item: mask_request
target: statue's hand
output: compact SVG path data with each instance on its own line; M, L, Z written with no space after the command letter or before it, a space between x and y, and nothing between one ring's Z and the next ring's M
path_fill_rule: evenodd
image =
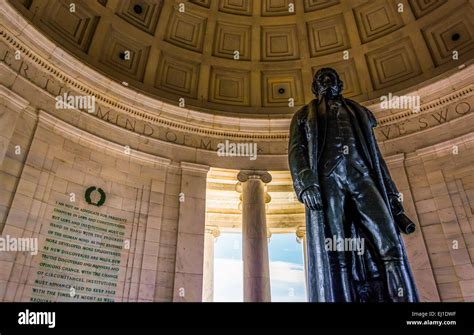
M312 186L304 191L301 197L305 206L312 210L321 210L322 208L322 202L320 192L318 187L316 186Z
M389 194L390 208L391 206L392 213L394 216L399 215L404 213L404 211L402 203L400 201L399 195L397 194Z

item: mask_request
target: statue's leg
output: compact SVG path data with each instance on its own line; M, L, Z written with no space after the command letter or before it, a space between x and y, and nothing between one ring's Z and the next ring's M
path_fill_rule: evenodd
M382 197L373 179L369 175L363 174L351 168L350 177L350 192L360 216L360 222L364 226L367 236L373 244L383 263L388 292L391 301L404 302L416 301L416 295L411 284L408 267L405 261L396 226L387 206Z
M344 207L346 192L345 188L338 173L340 169L336 168L329 176L323 176L320 180L322 196L324 200L324 211L326 223L328 227L331 250L329 251L333 286L334 290L334 300L337 302L351 302L352 298L349 274L348 264L345 250L333 250L338 246L337 241L344 241Z

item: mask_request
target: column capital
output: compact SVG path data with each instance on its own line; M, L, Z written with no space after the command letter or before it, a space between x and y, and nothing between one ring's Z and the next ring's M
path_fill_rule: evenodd
M196 173L207 174L210 168L209 166L205 165L187 162L183 162L180 162L180 166L183 171L196 172Z
M298 243L302 243L300 242L305 238L306 234L306 227L304 226L298 226L295 232L297 239Z
M242 182L238 181L235 187L236 192L240 193L239 199L240 201L239 208L240 210L240 205L243 199L242 188ZM267 192L266 191L266 185L265 188L265 204L269 204L270 203L272 199L269 193Z
M205 233L212 235L215 239L216 238L220 236L220 230L218 226L205 226Z
M270 183L272 180L272 176L267 171L251 170L242 170L237 174L237 179L241 182L245 182L249 180L250 179L259 179L266 184L266 183Z
M1 104L7 106L11 108L16 112L20 112L24 109L28 107L29 103L29 101L23 98L3 85L0 85L0 97L5 101Z

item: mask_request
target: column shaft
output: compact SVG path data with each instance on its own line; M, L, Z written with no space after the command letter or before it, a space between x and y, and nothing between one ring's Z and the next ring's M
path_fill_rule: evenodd
M308 277L308 260L307 249L306 232L306 228L304 227L298 227L296 231L296 234L298 242L302 244L303 257L304 265L304 273L305 281L306 295L309 302L309 293L308 282L309 284Z
M204 258L203 281L203 302L214 302L214 250L215 238L219 236L219 231L217 227L215 228L206 228L205 236L204 249Z
M250 175L247 180L242 183L242 226L243 248L244 274L244 301L249 302L271 302L269 261L265 206L265 192L264 183L260 177L255 175Z

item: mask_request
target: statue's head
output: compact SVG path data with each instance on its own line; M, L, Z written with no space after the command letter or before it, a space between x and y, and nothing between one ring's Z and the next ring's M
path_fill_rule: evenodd
M338 74L333 68L320 68L316 73L313 78L312 87L312 92L317 96L335 97L339 96L342 92L343 88L343 83Z

